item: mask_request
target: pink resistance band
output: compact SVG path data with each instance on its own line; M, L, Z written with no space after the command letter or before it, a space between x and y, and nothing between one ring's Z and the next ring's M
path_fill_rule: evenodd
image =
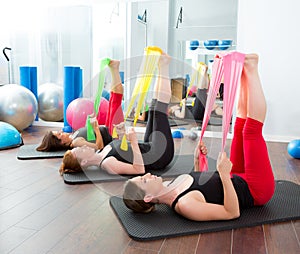
M229 131L230 124L237 90L238 84L239 84L243 67L245 55L241 53L237 52L232 52L222 55L216 55L213 63L211 80L206 103L205 110L199 142L201 142L208 124L209 120L223 76L224 76L224 83L223 106L222 133L223 133L222 140L222 146L221 151L223 152L225 148L227 135ZM199 167L200 171L208 171L208 162L206 156L199 151Z

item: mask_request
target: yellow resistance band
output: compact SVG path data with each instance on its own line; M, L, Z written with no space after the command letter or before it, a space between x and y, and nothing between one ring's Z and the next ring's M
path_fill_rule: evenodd
M125 122L132 109L134 104L137 99L137 105L134 118L133 126L135 126L139 116L141 109L146 97L148 91L151 84L152 79L157 68L158 63L161 53L162 55L162 50L155 46L150 46L145 48L144 53L143 59L140 70L140 74L137 79L129 105L125 114L124 120ZM128 148L127 146L126 135L124 135L122 140L121 147L122 150L127 150Z
M206 64L202 62L198 62L197 65L196 69L193 73L190 83L187 89L187 92L185 98L187 98L192 87L195 83L196 77L198 83L201 79L203 75L203 74L201 70L202 70L202 66L206 66ZM182 106L182 102L180 102L180 106Z

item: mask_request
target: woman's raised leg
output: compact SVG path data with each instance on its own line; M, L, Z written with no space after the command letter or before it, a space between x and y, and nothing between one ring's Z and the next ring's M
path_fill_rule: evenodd
M113 130L114 125L121 124L124 120L124 116L122 108L123 91L123 86L122 84L120 75L119 70L120 61L116 60L111 60L109 64L112 79L111 84L111 90L109 103L107 115L105 124L109 129L111 135Z
M258 56L254 54L246 55L242 77L242 80L248 87L247 119L243 131L243 138L245 173L245 178L256 205L262 205L269 201L274 192L274 177L269 157L266 143L262 135L262 129L266 114L266 102L258 72Z

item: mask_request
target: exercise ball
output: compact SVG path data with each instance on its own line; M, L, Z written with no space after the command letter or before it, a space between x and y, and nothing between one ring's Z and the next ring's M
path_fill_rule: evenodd
M47 121L52 121L54 122L63 120L63 88L60 86L56 84L52 83L46 83L39 86L38 99L38 114L41 119Z
M196 50L199 46L199 41L197 40L194 40L190 41L190 48L189 46L190 50Z
M173 138L177 138L180 139L184 137L183 133L179 130L176 130L172 132L172 136Z
M188 139L195 140L198 138L198 134L196 132L192 131L190 132L188 137L190 138Z
M196 94L197 90L197 87L193 85L190 89L189 92L189 96L193 96L191 95Z
M297 159L300 159L300 140L293 140L290 142L289 143L287 147L287 150L290 156Z
M8 84L0 87L0 120L8 123L14 126L18 130L20 131L28 127L32 124L36 117L38 110L38 106L37 101L33 93L28 89L20 85L16 84Z
M227 50L232 44L232 40L219 40L218 43L218 48L221 50Z
M12 125L5 122L1 122L0 120L0 150L17 147L23 144L23 142L20 134L18 130L13 126Z
M80 128L84 127L86 124L86 120L88 115L90 115L94 113L94 104L92 100L87 98L78 98L74 100L68 105L68 106L66 110L66 116L68 124L75 130L77 130Z
M218 40L205 40L203 43L204 47L209 50L213 50L218 44Z
M97 117L98 124L101 125L105 125L107 113L108 113L109 103L108 99L107 101L104 97L102 97L100 103L99 109Z

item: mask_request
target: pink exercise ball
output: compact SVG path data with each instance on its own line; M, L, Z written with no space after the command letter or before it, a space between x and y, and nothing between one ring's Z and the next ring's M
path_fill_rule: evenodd
M109 106L109 101L103 97L101 97L101 103L100 101L99 111L97 116L97 120L99 125L105 125L107 115Z
M197 92L197 87L196 86L192 86L189 92L189 96L191 96Z
M93 114L94 110L94 103L91 99L85 98L78 98L74 100L68 105L66 112L66 115L67 121L71 127L75 130L76 130L85 126L86 122L87 116Z

